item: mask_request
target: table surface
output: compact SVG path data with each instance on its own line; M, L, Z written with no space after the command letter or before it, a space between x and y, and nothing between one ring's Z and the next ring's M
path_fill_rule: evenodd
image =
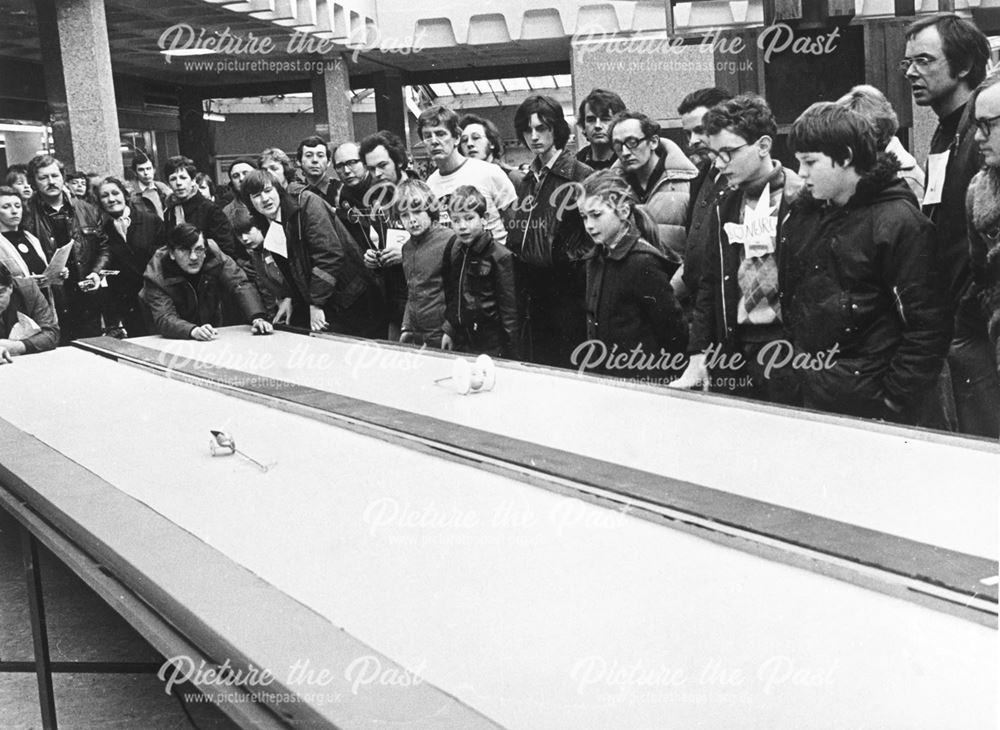
M227 328L218 340L207 343L148 337L128 341L163 352L164 365L197 364L207 372L214 366L331 391L368 401L670 477L974 555L996 559L1000 543L997 498L1000 446L984 442L757 404L747 401L664 389L629 389L591 376L501 363L494 393L459 398L433 380L450 375L452 357L374 342L332 338L310 338L280 332L268 337L251 337L244 328ZM961 520L950 519L941 509L941 494L947 494L948 506Z
M109 545L130 545L145 576L204 613L232 611L224 596L193 596L192 567L170 547L123 528L150 510L318 615L335 635L341 630L497 723L510 728L664 728L727 727L739 716L741 727L965 727L970 716L991 727L997 721L995 630L823 576L758 557L471 466L169 379L70 348L5 366L0 379L0 415L129 496L99 538ZM199 352L238 353L245 343L282 361L256 369L250 361L220 363L280 379L303 378L370 399L539 441L739 490L986 557L996 555L995 454L987 449L878 431L681 397L663 396L504 367L495 393L463 398L431 383L451 368L446 360L415 356L409 365L358 364L350 345L294 337L253 338L231 331ZM242 450L276 465L265 475L238 457L211 458L207 434L212 427L231 430ZM731 449L705 451L696 446L721 428L738 435ZM275 645L296 631L275 614L266 617ZM246 642L246 628L216 622L216 628ZM353 657L317 656L310 659L340 668ZM268 606L240 606L250 626ZM188 352L179 344L149 338L143 344ZM767 479L757 477L766 460L755 453L768 442ZM317 364L288 360L287 346ZM80 520L95 505L73 505ZM770 468L794 454L798 464ZM276 676L288 675L289 666L271 666ZM602 428L589 429L597 410ZM398 360L398 351L375 351ZM320 707L332 719L339 709Z

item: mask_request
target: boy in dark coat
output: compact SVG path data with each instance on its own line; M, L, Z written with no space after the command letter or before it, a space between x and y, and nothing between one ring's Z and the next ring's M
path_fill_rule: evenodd
M897 177L898 163L892 156L877 153L876 132L861 115L832 103L820 103L808 108L793 125L788 142L798 158L805 191L785 223L781 255L782 309L796 356L807 356L792 364L807 408L915 424L936 394L934 387L948 350L951 328L942 283L934 260L934 227L920 211L907 183Z

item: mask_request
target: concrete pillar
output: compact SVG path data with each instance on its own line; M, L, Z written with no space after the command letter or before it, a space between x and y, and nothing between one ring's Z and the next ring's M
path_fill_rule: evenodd
M103 0L35 0L45 77L47 98L57 157L72 169L122 175L123 171L116 101L112 75L106 19Z
M180 154L192 159L199 171L211 173L214 169L214 132L209 121L204 120L204 95L201 90L193 87L182 87L179 96L179 105L180 125L179 140ZM156 161L161 168L166 159Z
M337 57L327 60L323 75L312 75L312 92L316 134L321 137L330 141L332 148L344 142L354 140L355 134L350 98L350 82L347 63L344 58Z
M404 140L406 139L406 106L403 91L403 84L401 75L399 71L393 69L380 72L374 75L374 89L376 108L376 121L378 129L391 131Z

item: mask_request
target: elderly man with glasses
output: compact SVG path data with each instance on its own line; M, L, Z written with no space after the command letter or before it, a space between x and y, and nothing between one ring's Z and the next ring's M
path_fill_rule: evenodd
M778 129L772 112L762 97L748 93L716 105L704 115L704 125L710 145L706 152L734 192L718 204L711 219L711 231L702 280L694 310L689 347L692 359L684 373L670 387L686 388L702 386L720 392L774 402L790 403L794 396L786 390L785 379L765 368L767 345L783 338L783 321L779 298L778 251L782 224L803 186L802 180L770 155Z
M922 204L923 211L936 225L938 254L951 308L954 312L954 333L943 383L946 401L953 400L958 431L997 438L1000 433L1000 399L984 319L973 294L965 203L966 191L981 162L975 141L975 126L970 98L974 89L983 81L990 50L986 36L971 23L954 14L943 14L920 19L907 27L905 57L899 65L910 84L915 104L933 108L939 122L930 145L926 191Z

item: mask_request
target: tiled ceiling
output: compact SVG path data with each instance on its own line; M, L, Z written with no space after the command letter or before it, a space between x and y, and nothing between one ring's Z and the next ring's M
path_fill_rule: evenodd
M198 0L106 0L105 5L113 73L170 83L207 87L301 81L308 82L309 71L248 70L214 72L185 70L184 61L229 60L253 61L263 56L235 56L213 55L167 61L157 44L161 34L175 24L185 23L199 30L205 28L206 36L226 30L243 37L271 38L276 48L265 57L269 61L316 60L315 56L289 55L285 49L294 29L280 26ZM566 38L509 42L504 44L431 48L422 48L418 54L382 53L376 50L353 55L347 48L351 77L359 77L385 69L396 69L405 74L458 70L475 77L475 69L484 69L480 78L490 78L490 68L536 65L540 63L565 63L568 71L570 40ZM0 56L25 61L42 62L34 0L0 0L0 16L6 20L0 26Z

